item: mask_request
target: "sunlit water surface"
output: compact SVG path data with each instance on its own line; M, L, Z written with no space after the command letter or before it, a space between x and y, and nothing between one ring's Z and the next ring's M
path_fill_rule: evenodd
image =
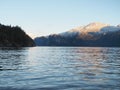
M62 90L113 90L120 90L120 48L98 47L33 47L35 48L30 48L10 49L6 48L4 49L0 49L0 90Z

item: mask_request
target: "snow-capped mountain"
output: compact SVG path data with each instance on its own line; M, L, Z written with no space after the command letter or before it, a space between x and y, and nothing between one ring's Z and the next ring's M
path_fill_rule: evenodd
M87 33L88 32L95 32L100 31L101 28L108 26L111 26L109 24L105 24L97 22L93 22L95 23L91 23L85 26L78 27L73 29L74 30L69 30L71 31L75 31Z
M116 26L119 27L120 27L120 23L119 25Z
M91 32L96 33L94 32L100 33L104 33L118 31L120 30L120 25L114 26L109 25L111 24L107 24L96 22L92 23L91 23L87 25L74 28L66 32L60 33L61 36L67 37L71 37L76 35L77 34L81 34L82 33L86 34Z
M97 22L93 23L91 23L87 25L74 28L65 32L57 34L50 35L46 37L46 36L35 38L35 41L37 45L42 46L120 46L120 25L114 26L108 25L110 24L105 24Z

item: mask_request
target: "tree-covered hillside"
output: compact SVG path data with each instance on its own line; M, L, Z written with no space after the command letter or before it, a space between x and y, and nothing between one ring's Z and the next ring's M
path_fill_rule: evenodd
M28 47L35 46L35 44L33 40L18 26L9 26L0 24L0 47Z

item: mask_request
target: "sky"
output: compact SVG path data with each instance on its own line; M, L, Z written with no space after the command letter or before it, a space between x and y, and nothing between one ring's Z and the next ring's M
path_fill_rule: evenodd
M2 24L16 26L16 25L20 26L23 30L33 38L35 37L47 35L51 34L64 32L69 30L75 27L86 25L93 22L98 22L105 23L109 24L114 25L120 24L120 0L0 0L0 23Z

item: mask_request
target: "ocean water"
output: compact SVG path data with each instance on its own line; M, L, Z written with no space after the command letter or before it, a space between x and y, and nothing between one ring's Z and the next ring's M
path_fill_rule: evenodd
M18 49L12 48L1 48L0 51L0 90L120 90L120 48L114 47L34 47L30 48L16 48Z

